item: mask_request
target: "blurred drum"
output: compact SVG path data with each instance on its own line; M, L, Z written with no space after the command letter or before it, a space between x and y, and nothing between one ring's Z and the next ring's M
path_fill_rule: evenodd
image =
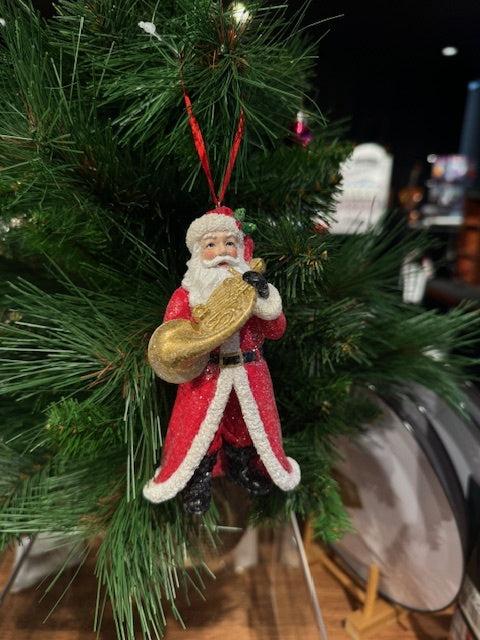
M470 491L480 486L480 429L474 415L480 411L474 389L466 389L467 397L464 416L457 414L436 394L420 386L412 386L401 399L386 399L368 391L370 398L381 409L382 417L374 424L366 426L359 438L339 437L337 444L342 458L335 470L346 509L356 532L347 534L333 546L334 550L350 568L365 580L371 564L377 564L380 571L379 593L384 597L409 609L420 611L438 611L455 601L461 587L473 529L471 522L478 521L479 513L472 512Z
M419 409L430 423L441 440L450 458L461 485L463 493L465 497L468 517L468 541L467 558L477 540L480 527L480 394L477 388L470 383L466 383L463 388L465 395L465 401L462 407L464 414L460 415L437 394L426 388L417 385L411 387L411 394Z
M468 564L466 574L463 585L458 597L457 607L452 618L449 640L480 640L480 537L478 537Z

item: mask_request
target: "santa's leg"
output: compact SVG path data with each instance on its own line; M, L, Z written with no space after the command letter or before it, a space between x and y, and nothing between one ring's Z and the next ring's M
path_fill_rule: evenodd
M228 477L255 495L264 495L268 493L272 487L272 482L268 475L258 466L258 456L253 446L243 447L235 447L225 442L224 448L228 461Z
M242 414L236 393L232 392L229 398L224 415L221 433L223 441L223 447L228 463L228 477L255 495L266 495L272 487L272 482L260 460L249 434Z
M200 515L204 513L209 509L211 498L212 471L216 461L217 453L205 456L202 460L184 489L182 494L183 500L183 505L186 512L195 515Z

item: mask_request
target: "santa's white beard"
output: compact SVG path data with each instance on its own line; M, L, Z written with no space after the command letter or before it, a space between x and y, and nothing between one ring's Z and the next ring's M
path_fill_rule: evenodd
M250 266L246 261L241 258L235 258L231 256L218 256L210 261L206 261L202 260L199 252L196 252L187 263L187 270L182 281L182 285L189 293L189 302L192 307L206 302L212 293L224 279L232 276L227 267L217 265L221 264L226 264L241 273L251 270Z

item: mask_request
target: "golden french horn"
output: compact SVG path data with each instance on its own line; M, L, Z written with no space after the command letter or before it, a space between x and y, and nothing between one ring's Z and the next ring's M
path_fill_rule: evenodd
M256 289L244 281L241 273L229 268L232 277L226 278L212 293L205 304L197 305L192 311L194 320L176 319L165 322L154 331L148 344L148 359L156 375L165 381L177 384L191 380L199 375L207 364L210 352L220 345L243 326L250 316L257 297ZM250 262L251 269L260 273L265 273L265 262L257 258Z

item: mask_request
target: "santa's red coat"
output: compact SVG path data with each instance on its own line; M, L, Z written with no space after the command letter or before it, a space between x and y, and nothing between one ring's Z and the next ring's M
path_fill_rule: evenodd
M271 305L262 318L253 314L234 339L242 352L254 351L258 354L256 361L231 367L223 367L211 362L197 378L179 385L165 440L161 465L154 477L144 486L144 496L153 502L161 502L173 497L184 488L205 455L219 451L217 463L214 469L214 475L223 475L226 470L221 448L223 440L237 447L254 446L261 462L273 482L283 490L292 490L300 482L300 472L297 462L286 456L283 449L280 423L270 375L266 362L260 353L265 338L278 339L284 334L286 322L278 292L269 284L273 302L259 300L259 304ZM179 318L192 319L188 291L181 287L175 291L166 310L164 322Z

